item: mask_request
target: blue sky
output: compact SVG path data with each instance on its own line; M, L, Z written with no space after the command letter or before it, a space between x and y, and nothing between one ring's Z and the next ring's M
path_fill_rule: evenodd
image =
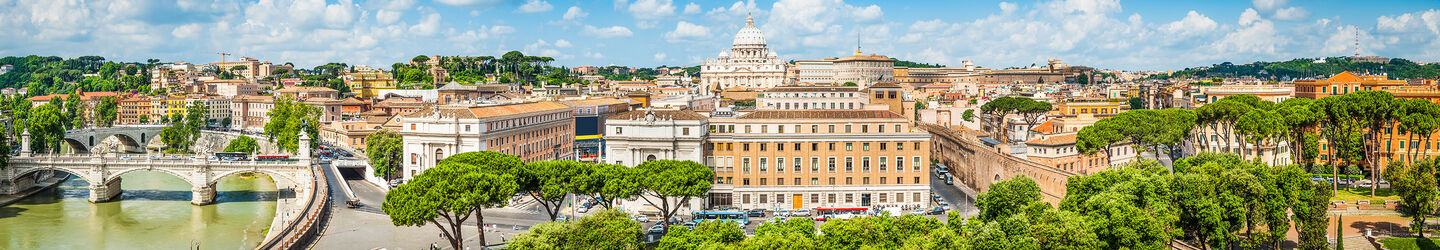
M214 50L305 67L336 61L384 67L417 55L497 55L512 50L553 57L558 65L628 65L633 66L696 65L728 48L735 32L743 25L746 13L752 13L773 49L786 59L811 59L852 54L858 38L865 51L913 61L958 65L963 59L988 67L1027 66L1053 57L1073 64L1125 70L1163 70L1230 62L1350 55L1358 31L1362 54L1405 58L1425 62L1440 62L1440 1L1342 1L1338 0L1166 1L1072 0L1013 1L874 1L806 0L747 1L631 0L568 1L556 0L404 0L382 1L344 0L156 0L52 1L0 0L0 55L101 55L113 60L140 61L150 58L201 63L219 60Z

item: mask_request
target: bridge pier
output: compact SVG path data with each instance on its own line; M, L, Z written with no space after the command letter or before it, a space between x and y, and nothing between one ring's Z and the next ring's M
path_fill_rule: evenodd
M89 201L93 203L98 203L116 200L122 192L121 185L122 179L117 177L112 182L100 184L92 183L90 187L90 194Z
M216 195L216 191L213 183L208 185L192 187L192 201L191 201L193 205L201 206L210 204L215 202Z

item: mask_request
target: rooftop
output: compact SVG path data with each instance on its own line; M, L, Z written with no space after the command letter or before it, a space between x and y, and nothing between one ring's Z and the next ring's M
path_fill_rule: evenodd
M763 110L753 112L737 117L739 119L891 119L895 118L904 119L901 115L888 110Z
M1048 146L1065 145L1074 144L1076 141L1076 134L1071 134L1055 135L1040 139L1031 140L1026 142L1027 144L1032 145L1044 145Z
M662 119L685 120L705 120L709 118L691 110L661 110L643 109L641 110L634 110L609 116L607 119L618 120L622 120L645 119L648 113L653 113L655 117Z

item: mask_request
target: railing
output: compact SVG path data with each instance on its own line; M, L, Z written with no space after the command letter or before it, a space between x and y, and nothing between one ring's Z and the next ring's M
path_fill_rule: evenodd
M330 202L328 189L329 183L319 169L312 167L311 171L313 176L312 181L311 195L300 215L289 223L283 230L274 237L261 244L257 249L301 249L306 241L312 240L318 232L318 223L327 220L329 213L327 208Z

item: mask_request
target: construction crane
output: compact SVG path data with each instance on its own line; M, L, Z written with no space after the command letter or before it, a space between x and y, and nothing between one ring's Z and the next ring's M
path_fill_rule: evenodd
M216 54L217 54L221 56L221 60L219 62L216 66L218 71L224 70L225 69L221 69L226 61L225 57L231 55L231 53L223 52L211 52L209 53Z

